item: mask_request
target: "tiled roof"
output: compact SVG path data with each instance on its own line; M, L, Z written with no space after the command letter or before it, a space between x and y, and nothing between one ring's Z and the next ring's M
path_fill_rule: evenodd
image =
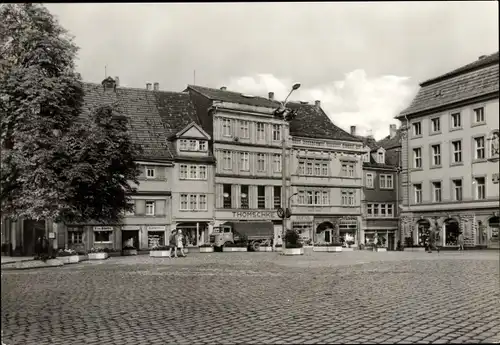
M401 147L401 129L397 129L396 134L393 138L389 137L391 136L389 135L377 142L378 147L383 147L384 149L389 150L393 148Z
M333 124L332 122L322 109L312 104L305 104L292 102L288 102L286 106L291 109L297 109L296 118L290 124L290 134L293 136L326 139L334 139L359 142L360 140ZM190 89L196 91L208 99L234 103L272 108L276 109L281 105L279 101L257 96L250 98L244 96L240 93L235 92L198 86L188 85L187 91Z
M440 107L451 106L455 103L499 92L499 52L491 55L436 78L425 82L421 84L421 88L409 107L400 113L396 118L401 119L406 115L410 115Z
M315 138L321 139L342 140L360 142L360 139L352 135L335 125L321 108L313 104L304 104L292 102L288 102L286 106L289 108L297 111L296 117L290 122L290 134L293 136Z
M168 138L192 122L198 123L196 113L190 99L189 94L185 93L158 91L154 91L143 89L117 87L116 90L104 89L102 85L90 83L84 83L84 111L90 111L98 106L115 104L117 111L128 119L128 125L133 140L143 148L143 159L160 160L173 160L175 150Z
M364 136L356 136L357 138L361 140L364 146L368 146L372 151L377 149L381 146L377 145L377 144L376 140L372 137Z
M207 98L211 100L215 100L224 102L228 102L247 105L272 108L276 107L276 103L266 98L258 96L246 97L242 93L230 91L211 88L194 85L188 85L188 90L191 89L201 94Z

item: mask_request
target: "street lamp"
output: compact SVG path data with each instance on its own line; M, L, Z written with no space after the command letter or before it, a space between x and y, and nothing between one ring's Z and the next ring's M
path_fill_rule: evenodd
M286 143L284 129L283 125L282 141L281 139L282 149L282 195L281 202L285 212L285 215L282 219L282 244L283 252L286 247L285 235L286 231L286 209L289 203L290 199L293 195L287 200L286 193L286 166L287 168L286 159L286 149L285 145ZM284 121L287 121L287 114L286 107L287 101L292 92L300 88L301 84L299 83L295 83L287 96L284 101L280 104L280 108L276 110L277 113L282 115Z

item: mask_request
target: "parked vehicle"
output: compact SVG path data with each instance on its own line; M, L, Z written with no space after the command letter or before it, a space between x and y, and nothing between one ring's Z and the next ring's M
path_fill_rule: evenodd
M226 223L218 227L214 227L213 232L210 236L210 244L219 249L228 244L246 242L247 247L256 251L257 251L260 246L272 246L274 234L274 225L270 222L236 222L232 223Z

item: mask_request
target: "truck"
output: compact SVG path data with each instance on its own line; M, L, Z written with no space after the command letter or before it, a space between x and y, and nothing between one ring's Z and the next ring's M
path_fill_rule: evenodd
M222 249L223 246L232 243L239 243L245 240L248 247L256 252L260 246L272 246L274 235L274 225L270 222L226 222L225 224L213 228L213 232L210 236L210 244L214 245L215 248Z

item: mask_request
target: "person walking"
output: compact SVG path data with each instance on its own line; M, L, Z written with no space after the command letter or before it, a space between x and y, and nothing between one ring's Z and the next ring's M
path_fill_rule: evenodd
M170 255L172 258L172 251L174 252L174 256L177 257L176 239L177 231L175 228L174 230L172 230L169 240L170 251Z
M429 253L433 253L432 252L433 249L437 250L438 253L438 255L440 250L439 249L436 245L436 232L432 227L429 233Z
M178 233L176 236L176 250L179 249L180 251L180 255L184 257L186 257L186 256L183 249L184 245L183 244L184 235L182 233L182 229L181 231L179 228ZM175 256L177 257L177 252Z
M464 251L464 237L462 232L460 232L458 238L458 246L459 246L458 250L460 251Z
M48 255L48 253L49 245L48 240L45 235L42 238L42 253Z
M43 237L39 236L36 241L35 244L35 254L38 259L41 255L42 243L42 238Z

